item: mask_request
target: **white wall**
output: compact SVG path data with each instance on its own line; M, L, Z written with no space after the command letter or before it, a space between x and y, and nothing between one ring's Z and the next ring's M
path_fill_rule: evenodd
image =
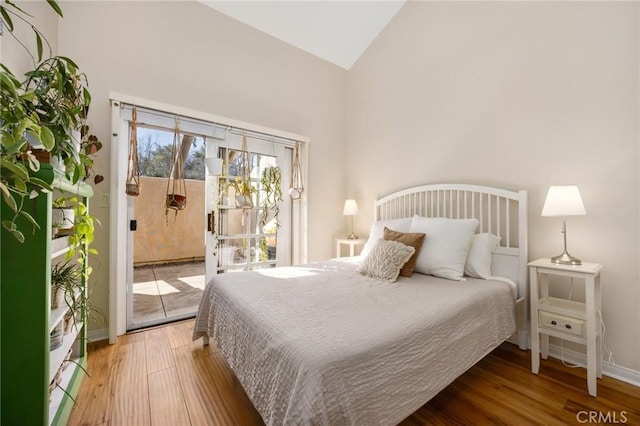
M356 197L362 212L355 218L356 232L367 235L375 198L401 188L429 182L470 182L530 191L530 258L550 256L561 252L560 219L539 217L548 185L574 183L580 186L588 216L569 218L569 249L576 256L603 264L603 313L607 328L606 342L620 365L640 371L639 210L639 45L638 3L544 2L408 3L348 73L194 2L63 2L65 18L59 21L43 2L27 2L60 54L72 57L88 75L94 100L89 123L106 145L97 160L97 172L108 178L95 191L109 193L109 90L306 135L312 138L309 169L309 260L332 257L332 238L346 232L347 224L340 212L345 195ZM104 224L95 241L101 254L93 300L107 312L109 210L93 204L93 211ZM22 73L30 68L28 61L3 35L1 61Z
M539 217L549 184L578 184L588 215L568 218L568 243L571 254L587 261L602 263L603 314L607 329L605 341L618 364L640 372L639 211L639 3L574 2L408 2L355 65L348 74L348 189L364 208L356 220L358 233L366 234L371 223L373 199L402 188L425 183L448 182L478 183L530 191L530 259L554 256L562 251L561 219Z
M20 81L24 78L24 73L34 70L37 51L35 33L27 23L11 15L14 26L14 32L15 38L9 33L8 28L4 27L4 34L0 39L0 57L2 64L8 67ZM30 15L29 22L39 29L49 43L53 54L57 54L58 16L50 6L45 1L19 1L13 3ZM49 49L43 38L43 57L48 57ZM28 48L29 53L17 42L16 38ZM29 54L33 55L33 60Z
M318 260L332 256L332 239L341 229L341 210L346 182L346 71L251 28L197 2L63 2L65 18L60 21L59 52L75 60L88 77L93 100L88 122L106 145L99 154L96 170L107 179L94 189L97 194L109 192L110 127L109 91L116 92L304 135L311 138L309 169L302 172L308 174L309 216L309 260ZM106 313L108 306L108 210L94 203L92 209L102 222L104 228L96 234L96 246L100 253L98 284L93 291L93 299Z

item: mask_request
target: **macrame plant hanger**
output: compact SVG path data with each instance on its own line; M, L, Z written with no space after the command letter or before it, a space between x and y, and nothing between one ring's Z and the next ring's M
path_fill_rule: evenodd
M165 215L167 215L169 210L174 210L176 217L178 211L183 210L186 206L187 201L186 184L183 177L184 159L182 154L180 133L179 124L179 118L176 114L175 121L175 125L173 142L171 156L171 166L169 176L167 183L167 190L165 208Z
M242 146L240 151L239 177L235 182L236 196L236 207L246 209L250 209L254 207L253 202L253 188L251 184L250 171L251 171L250 160L247 143L246 134L245 132L242 139Z
M128 160L128 167L126 185L126 194L130 196L138 196L140 192L139 165L138 157L137 136L137 113L135 105L132 110L132 118L130 132L130 138Z
M299 151L300 149L300 142L296 142L294 154L294 158L292 163L291 180L289 191L290 197L294 200L298 200L302 198L303 193L304 189L303 182Z

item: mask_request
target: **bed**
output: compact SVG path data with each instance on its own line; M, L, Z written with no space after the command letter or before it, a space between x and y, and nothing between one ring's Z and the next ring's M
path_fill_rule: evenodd
M363 257L343 258L304 265L218 275L209 282L203 295L192 338L212 337L267 425L295 424L342 425L396 424L411 414L509 337L522 347L526 347L526 193L479 186L443 184L422 186L397 192L376 200L374 227L379 224L417 216L421 218L475 219L478 223L475 234L490 233L501 240L491 252L491 277L484 279L466 277L458 281L417 273L390 283L358 273L364 262Z

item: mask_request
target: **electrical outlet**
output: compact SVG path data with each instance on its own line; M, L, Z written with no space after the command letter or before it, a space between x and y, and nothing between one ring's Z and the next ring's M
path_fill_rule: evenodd
M103 207L105 208L109 207L110 203L110 194L105 192L106 193L100 193L99 198L99 207Z

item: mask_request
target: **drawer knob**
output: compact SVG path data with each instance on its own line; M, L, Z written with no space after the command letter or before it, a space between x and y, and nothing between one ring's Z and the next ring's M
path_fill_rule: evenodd
M557 325L557 322L554 320L552 320L551 323L553 325Z
M569 324L567 324L564 326L568 329L571 329L573 327Z

